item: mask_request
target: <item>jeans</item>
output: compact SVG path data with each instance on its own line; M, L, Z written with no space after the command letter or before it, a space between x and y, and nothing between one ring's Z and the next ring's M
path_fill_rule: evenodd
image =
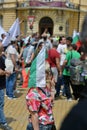
M49 125L44 125L40 124L39 126L40 130L52 130L52 125L51 124ZM26 130L34 130L32 124L33 123L29 123Z
M26 130L34 130L33 127L32 123L29 123L27 126Z
M84 87L83 85L76 85L72 84L72 88L74 97L76 99L80 98L81 92L83 91Z
M13 98L14 94L14 87L16 80L16 73L12 73L9 77L6 78L6 92L7 96Z
M71 83L70 78L70 76L65 76L64 74L64 83L65 87L64 85L66 94L67 99L72 98L70 87Z
M0 122L1 124L5 124L6 123L6 119L4 113L4 90L2 90L4 89L0 90Z
M61 86L64 85L64 77L62 75L60 78L59 76L56 84L56 88L55 86L56 90L56 95L58 95L59 97ZM63 94L65 94L65 88L63 88Z

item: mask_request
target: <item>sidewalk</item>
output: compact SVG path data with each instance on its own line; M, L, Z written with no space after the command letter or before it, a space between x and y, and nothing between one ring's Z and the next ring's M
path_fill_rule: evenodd
M28 111L26 107L26 102L25 97L28 90L29 89L25 89L19 88L17 89L20 90L20 93L17 94L17 97L19 98L12 100L7 99L7 97L5 97L5 113L8 123L13 129L14 130L26 130L26 128L28 121ZM60 125L63 119L72 106L77 102L75 101L69 102L64 99L57 99L59 100L55 100L54 103L53 111L56 124L57 128L57 130L59 130Z

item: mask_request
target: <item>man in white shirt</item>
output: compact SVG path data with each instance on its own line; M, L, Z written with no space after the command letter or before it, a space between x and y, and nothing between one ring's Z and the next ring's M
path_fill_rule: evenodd
M66 38L63 36L61 38L60 36L59 43L57 50L59 54L60 52L60 63L61 69L66 56L67 50ZM60 89L62 84L64 87L64 83L63 76L61 77L59 77L57 83L57 87L56 91L57 89L56 97L58 97L60 93ZM62 93L65 94L65 92ZM64 90L64 89L63 88L63 90Z
M61 55L60 62L61 67L62 66L65 59L66 54L67 52L67 48L66 39L63 35L63 38L62 36L59 44L57 50L60 54Z

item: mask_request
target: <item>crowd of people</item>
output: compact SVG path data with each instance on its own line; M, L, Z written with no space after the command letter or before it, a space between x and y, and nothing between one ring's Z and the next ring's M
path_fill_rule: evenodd
M35 33L26 37L25 37L21 35L11 39L9 44L8 46L4 48L2 44L2 40L5 38L5 34L1 34L2 38L0 41L0 93L0 127L6 130L11 130L13 129L9 127L5 118L3 109L4 103L4 88L6 87L5 95L7 96L8 100L11 100L16 99L15 93L16 91L16 83L18 75L20 74L20 82L21 86L23 84L22 67L31 69L31 66L36 62L33 62L39 54L41 50L45 47L46 58L45 59L45 68L46 82L45 86L41 87L42 86L35 86L36 84L35 85L30 87L26 97L27 107L29 111L29 123L26 129L29 130L52 130L56 129L52 111L53 101L59 97L60 95L60 91L62 88L62 95L66 97L67 101L72 101L73 99L77 100L81 97L81 93L83 90L85 86L83 85L75 85L71 82L70 75L70 70L69 72L68 68L70 65L70 61L72 58L81 59L83 60L84 54L84 50L81 45L79 48L76 44L72 44L73 39L69 35L68 37L62 36L58 37L60 38L53 37L52 38L46 30L40 37L39 33Z

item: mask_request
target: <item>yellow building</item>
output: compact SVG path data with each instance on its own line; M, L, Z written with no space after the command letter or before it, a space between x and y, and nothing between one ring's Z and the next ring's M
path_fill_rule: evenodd
M24 34L30 34L33 32L39 32L40 34L43 33L44 29L47 28L51 35L72 35L74 29L76 29L78 31L82 30L81 29L82 22L87 11L87 0L0 0L0 23L7 32L8 30L17 17L19 17L20 21L22 20L21 27L21 32ZM30 25L32 22L32 21L34 17L33 28L33 29L30 29ZM32 25L31 27L32 28Z

